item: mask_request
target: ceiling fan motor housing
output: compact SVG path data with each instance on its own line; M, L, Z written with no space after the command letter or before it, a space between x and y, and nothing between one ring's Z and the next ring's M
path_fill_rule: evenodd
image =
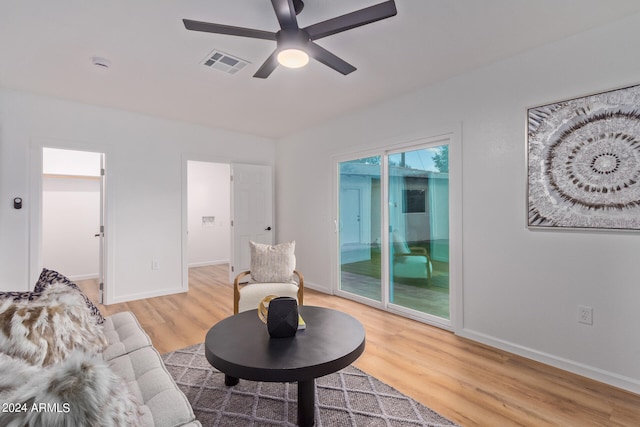
M292 1L294 8L295 14L297 15L303 10L304 6L304 2L301 0L294 0Z
M302 29L294 29L290 30L288 29L286 30L281 30L276 33L276 37L277 45L278 50L291 49L291 48L304 50L310 41L310 37L308 33Z

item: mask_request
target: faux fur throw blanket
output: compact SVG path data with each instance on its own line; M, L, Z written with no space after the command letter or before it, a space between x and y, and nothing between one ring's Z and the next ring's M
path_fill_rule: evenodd
M0 413L0 426L7 427L45 426L50 427L119 427L140 425L141 421L137 402L121 379L117 376L99 356L92 357L82 352L74 352L63 362L43 368L31 365L22 360L0 354L0 405L4 405Z
M74 427L78 426L97 427L109 426L118 427L141 425L138 402L121 378L116 375L102 358L101 353L107 343L102 327L97 324L80 291L64 284L54 283L42 291L42 295L31 301L16 301L9 299L0 301L0 406L0 426L5 427Z
M81 350L90 354L97 354L103 350L107 342L101 327L96 324L80 292L63 284L51 284L36 301L15 301L8 299L0 302L0 353L20 358L33 365L46 366L65 360L74 350Z

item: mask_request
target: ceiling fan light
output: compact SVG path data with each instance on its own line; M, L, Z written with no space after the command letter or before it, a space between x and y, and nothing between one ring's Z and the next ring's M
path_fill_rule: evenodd
M309 58L308 54L304 51L299 49L293 48L288 48L280 51L277 56L277 60L280 65L290 68L300 68L305 66L309 62Z

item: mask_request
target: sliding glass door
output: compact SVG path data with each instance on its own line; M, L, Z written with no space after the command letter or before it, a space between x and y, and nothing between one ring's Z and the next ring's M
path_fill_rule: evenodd
M445 319L450 319L449 288L449 206L448 145L395 153L388 155L388 209L390 253L389 260L389 303Z
M339 277L338 291L345 296L421 319L439 319L445 323L450 319L449 242L449 144L445 141L438 144L431 144L404 150L385 151L379 155L346 160L337 162L339 187L338 207Z
M381 188L382 158L377 156L341 162L339 166L340 183L339 188L339 216L340 290L377 302L382 302L382 275L381 252Z

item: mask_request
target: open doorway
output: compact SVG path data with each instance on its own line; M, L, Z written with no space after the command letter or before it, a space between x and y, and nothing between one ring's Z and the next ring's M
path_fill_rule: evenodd
M223 268L228 270L230 282L233 282L236 272L249 269L249 240L269 244L273 244L273 173L271 165L236 164L184 159L183 163L182 210L182 260L183 270L182 275L183 287L186 291L191 280L219 276Z
M104 259L104 154L100 153L49 148L44 147L43 151L42 174L42 263L44 267L58 271L74 281L83 281L83 288L94 301L103 302L105 264Z
M230 258L230 165L226 164L198 161L187 161L187 219L188 246L187 265L189 269L194 268L221 265L228 265Z
M189 269L224 265L228 268L230 281L234 281L235 273L249 269L249 240L269 244L273 244L273 175L271 166L263 165L235 164L186 160L184 164L183 213L183 281L188 283Z

